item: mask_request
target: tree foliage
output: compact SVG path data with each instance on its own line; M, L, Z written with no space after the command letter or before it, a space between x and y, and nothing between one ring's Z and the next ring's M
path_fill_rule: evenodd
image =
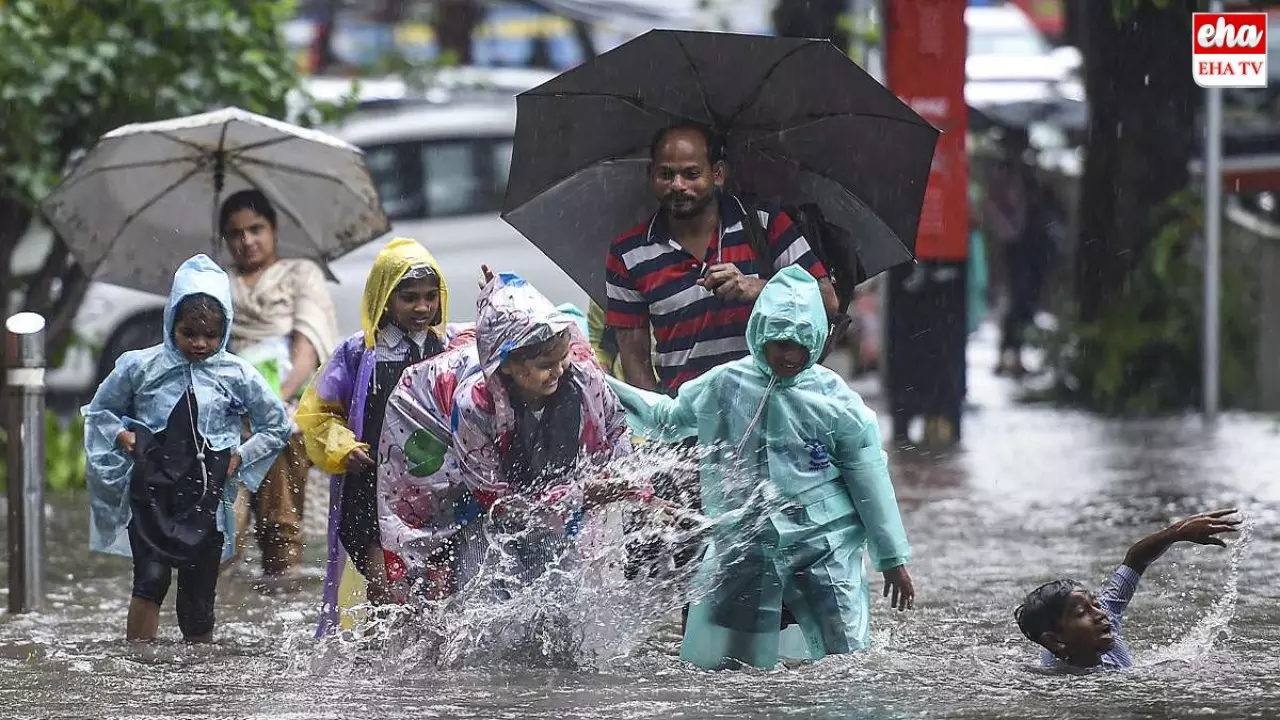
M51 345L61 346L88 282L60 240L55 240L39 271L28 277L13 276L14 250L38 213L38 205L54 187L76 153L88 149L104 133L124 124L159 120L231 105L279 118L285 114L287 97L299 86L295 65L278 34L280 25L292 16L293 2L273 0L15 0L0 12L0 151L0 287L21 290L16 306L49 316Z
M1051 398L1110 414L1149 414L1198 407L1203 387L1201 340L1204 315L1203 290L1203 209L1198 195L1186 190L1173 196L1153 214L1152 222L1161 227L1126 281L1124 302L1096 321L1075 323L1049 340L1049 362L1056 369ZM1225 244L1222 265L1222 347L1231 350L1221 355L1221 388L1223 404L1229 407L1251 408L1256 402L1257 314L1258 301L1253 249L1237 237Z

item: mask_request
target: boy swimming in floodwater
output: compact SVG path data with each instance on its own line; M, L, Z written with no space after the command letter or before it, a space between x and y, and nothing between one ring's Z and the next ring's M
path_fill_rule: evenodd
M1099 595L1095 595L1074 579L1061 579L1043 585L1030 592L1014 613L1020 630L1029 639L1045 648L1042 659L1045 666L1062 669L1121 669L1133 666L1133 658L1121 635L1122 618L1142 575L1169 547L1178 542L1188 542L1200 545L1226 546L1219 534L1238 531L1241 520L1228 517L1238 512L1233 508L1196 515L1175 523L1138 541L1128 551L1122 565L1117 569Z

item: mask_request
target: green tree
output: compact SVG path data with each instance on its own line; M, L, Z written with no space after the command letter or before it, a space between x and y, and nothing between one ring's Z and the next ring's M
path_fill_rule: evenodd
M296 69L278 34L278 28L292 16L293 2L270 0L16 0L0 11L0 146L0 287L17 292L17 307L48 316L51 348L63 347L89 279L57 238L39 270L22 278L13 276L15 247L39 214L38 205L55 185L77 152L90 148L102 134L124 124L157 120L233 105L278 118L285 114L287 97L299 87Z

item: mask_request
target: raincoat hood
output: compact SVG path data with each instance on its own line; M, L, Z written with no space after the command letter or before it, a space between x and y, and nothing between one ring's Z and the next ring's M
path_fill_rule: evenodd
M574 319L555 307L552 303L517 274L505 272L496 275L483 289L477 301L477 320L476 324L477 348L485 374L492 377L511 351L545 341L574 324Z
M769 376L774 375L765 358L765 344L771 341L789 340L799 343L810 352L805 372L818 362L829 335L829 326L818 282L805 270L795 265L782 269L768 282L758 298L748 321L746 336L748 347L757 368Z
M444 274L432 254L416 240L408 238L395 238L388 242L379 252L374 260L364 287L361 309L361 318L365 347L371 349L376 345L376 334L393 291L410 269L424 265L430 268L438 279L440 294L440 322L432 327L432 331L442 339L446 337L446 327L448 316L448 289Z
M225 320L224 332L219 351L226 351L229 342L234 318L230 280L225 271L206 255L199 254L184 261L175 273L169 298L164 311L164 344L167 349L179 354L173 335L177 307L185 297L198 294L210 295L221 305Z

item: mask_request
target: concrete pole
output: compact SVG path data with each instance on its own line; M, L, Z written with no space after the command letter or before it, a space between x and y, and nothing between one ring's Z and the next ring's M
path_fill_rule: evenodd
M35 313L19 313L8 318L5 325L5 355L7 367L4 386L9 399L5 425L8 442L8 507L9 613L22 613L40 610L44 603L44 511L45 455L44 427L45 318Z

